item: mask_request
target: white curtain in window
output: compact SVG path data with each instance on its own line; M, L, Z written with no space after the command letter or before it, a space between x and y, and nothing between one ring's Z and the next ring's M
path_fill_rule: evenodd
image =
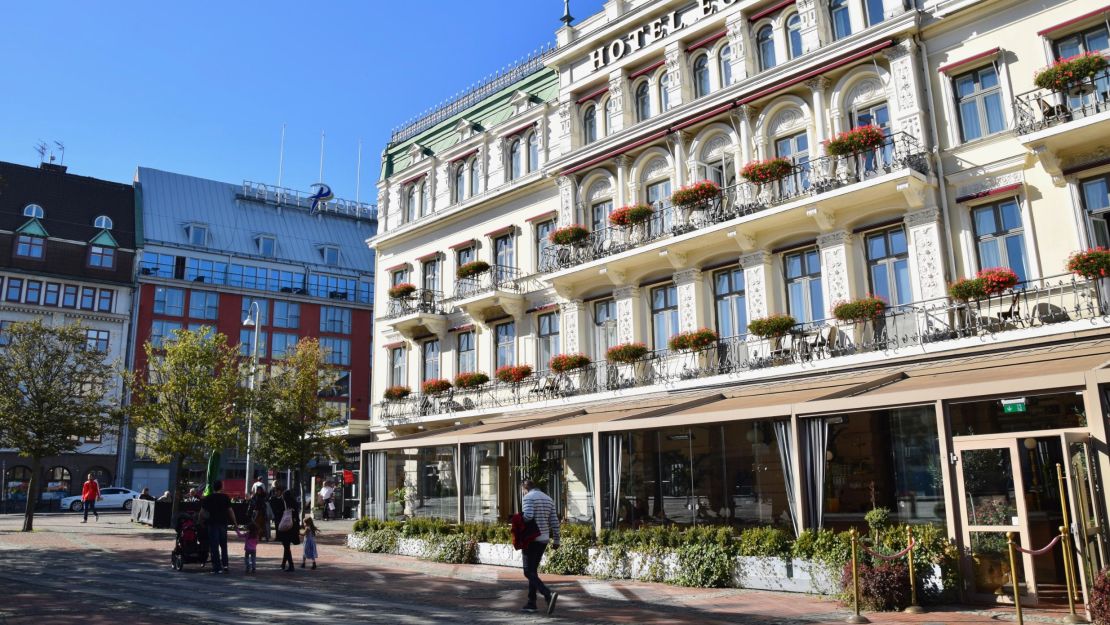
M796 536L800 534L802 529L797 511L797 502L794 481L796 469L794 465L792 453L792 433L790 421L774 421L773 424L778 447L781 465L783 472L786 494L791 515L792 522Z
M825 478L827 462L826 457L828 438L828 420L821 418L813 418L801 421L801 430L804 442L802 459L804 488L806 496L807 527L817 529L822 528Z

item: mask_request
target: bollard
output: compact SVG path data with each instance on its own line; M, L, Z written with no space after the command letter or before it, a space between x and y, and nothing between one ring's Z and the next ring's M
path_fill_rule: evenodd
M909 579L911 591L911 604L903 612L913 614L920 614L926 612L918 603L914 566L913 543L913 538L912 527L907 526L907 544L909 547L909 551L907 555L909 572Z
M1056 468L1058 480L1059 498L1061 503L1063 524L1060 528L1063 553L1066 590L1068 596L1069 614L1062 620L1066 623L1071 624L1089 623L1087 619L1080 616L1076 613L1075 600L1077 587L1076 576L1073 566L1073 553L1071 545L1070 525L1067 504L1065 500L1066 486L1061 464L1056 462Z
M1019 625L1023 625L1023 618L1020 600L1020 591L1015 560L1014 532L1007 532L1009 559L1011 578L1011 582L1013 589L1015 609L1016 609L1016 621Z
M858 545L858 537L856 529L852 528L850 532L851 540L851 560L853 583L853 592L854 614L846 620L847 623L858 624L863 624L871 622L860 614L859 582L858 577L858 557L857 553Z

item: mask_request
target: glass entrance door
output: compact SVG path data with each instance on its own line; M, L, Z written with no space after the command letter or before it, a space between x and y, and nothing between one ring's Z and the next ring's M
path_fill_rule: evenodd
M1107 566L1107 549L1105 531L1105 511L1100 497L1101 487L1089 434L1070 432L1063 434L1067 462L1064 466L1069 494L1072 534L1075 545L1074 551L1077 564L1076 569L1084 603L1088 602L1091 586L1099 571Z

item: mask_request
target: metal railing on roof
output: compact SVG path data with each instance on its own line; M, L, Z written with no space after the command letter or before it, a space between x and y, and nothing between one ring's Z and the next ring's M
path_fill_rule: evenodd
M313 200L310 194L293 189L244 180L240 196L245 199L282 206L291 206L311 211ZM367 203L335 198L324 204L320 210L324 212L338 214L363 219L377 219L377 209L375 205Z
M554 44L548 44L526 57L518 63L504 68L459 96L392 130L390 143L395 144L406 140L424 131L457 114L498 91L543 69L545 59L555 51Z

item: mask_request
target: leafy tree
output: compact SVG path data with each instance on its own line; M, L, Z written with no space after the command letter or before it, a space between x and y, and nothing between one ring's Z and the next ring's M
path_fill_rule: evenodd
M158 349L148 342L144 346L148 363L145 377L139 371L133 378L132 412L134 424L144 443L158 462L170 463L176 476L171 517L176 519L182 492L182 467L187 463L204 461L208 452L235 446L241 439L241 429L236 406L244 406L249 399L248 391L241 384L243 378L237 348L228 344L225 335L212 332L211 328L202 327L194 331L179 330Z
M118 399L115 407L109 404L109 395L115 370L105 353L87 347L86 331L79 325L50 327L37 320L29 323L14 323L4 332L9 344L0 350L0 446L17 448L20 455L31 459L32 469L22 530L26 532L33 530L33 512L38 499L42 474L42 459L75 450L81 437L99 437L111 431L118 418Z
M325 351L315 338L302 338L293 350L273 366L273 374L259 388L255 424L258 440L255 450L260 463L273 468L294 468L301 477L299 485L302 502L308 501L305 491L308 462L316 456L339 457L345 444L341 436L330 433L337 412L327 409L326 397L333 392L336 370L327 364Z

